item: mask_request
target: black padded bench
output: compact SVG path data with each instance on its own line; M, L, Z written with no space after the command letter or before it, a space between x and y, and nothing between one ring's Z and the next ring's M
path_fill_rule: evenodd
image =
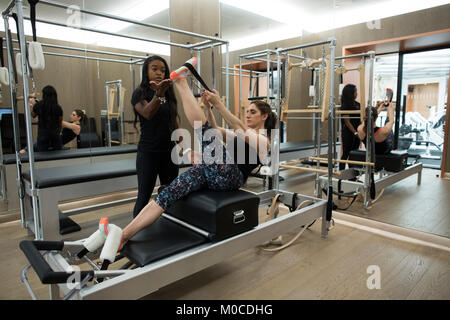
M210 241L220 241L250 230L258 225L258 209L260 200L258 196L242 190L222 192L207 190L201 190L192 193L179 200L171 207L166 210L165 214L154 223L140 232L126 243L121 253L140 268L150 263ZM190 225L201 230L202 234L184 225ZM177 219L184 222L180 224Z
M84 197L88 197L137 188L136 167L136 161L133 157L132 159L121 160L65 166L50 168L35 169L35 186L38 198L38 212L41 223L41 234L44 240L50 239L52 240L61 238L60 231L60 218L58 208L58 201L72 200ZM31 182L30 171L25 171L22 175L25 187L25 199L24 206L26 226L35 234L34 223L33 210L31 206ZM64 222L69 224L66 228L69 228L68 232L75 231L76 227L67 220L66 217L62 217ZM188 165L180 165L180 168L190 167Z
M73 149L44 152L38 152L34 153L35 159L35 168L45 168L80 164L93 162L97 162L135 158L137 147L136 145L126 145L114 147L101 147L81 149ZM19 208L19 201L17 189L17 178L16 159L15 154L8 154L3 156L3 163L1 164L1 179L3 199L8 201L8 210L14 210ZM24 154L19 156L25 170L28 166L28 154Z
M101 147L78 149L72 149L60 150L44 152L34 152L34 158L35 162L71 159L88 157L105 156L118 154L122 154L133 153L137 152L137 145L125 145L127 146L107 147ZM15 154L7 154L3 156L3 165L14 164L16 163L16 159ZM22 163L28 163L28 154L21 154L20 157Z
M403 170L407 167L408 154L405 150L405 152L401 152L395 153L397 152L386 154L377 154L375 159L375 171L377 172L383 169L390 172L399 172ZM352 160L366 162L366 150L352 150L349 156L349 160ZM357 165L348 165L351 167L357 167Z

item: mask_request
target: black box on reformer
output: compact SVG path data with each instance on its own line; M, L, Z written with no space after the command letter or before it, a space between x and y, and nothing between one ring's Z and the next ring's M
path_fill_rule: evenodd
M386 171L393 172L398 172L403 170L407 167L408 153L406 152L399 152L391 151L391 153L384 155L380 156L383 161L383 166ZM377 154L377 162L379 156Z
M404 170L407 166L407 162L408 156L407 152L400 152L392 151L391 153L382 155L376 155L375 167L375 171L379 171L383 169L390 172L398 172ZM366 162L366 150L352 150L349 156L349 160L359 161ZM363 167L358 165L348 165L351 167Z
M242 190L232 191L223 191L201 190L189 194L185 197L180 199L172 206L167 209L165 213L187 223L210 233L209 239L212 241L219 241L250 230L258 225L258 219L259 197L251 193Z

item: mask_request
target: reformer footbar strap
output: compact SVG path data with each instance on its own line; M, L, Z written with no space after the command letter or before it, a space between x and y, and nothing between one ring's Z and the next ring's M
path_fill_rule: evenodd
M9 46L11 49L9 53L7 54L10 54L10 59L12 66L12 71L14 76L15 84L19 83L18 82L18 77L17 75L15 61L13 51L12 41L12 37L10 29L7 30L9 37Z
M0 57L1 67L2 67L6 66L4 64L3 47L3 37L0 37Z
M11 15L15 21L16 22L17 34L17 39L19 43L19 47L20 45L20 31L17 14L16 13L12 13ZM31 66L29 65L28 58L28 52L26 44L26 35L24 40L25 42L25 55L27 63L29 74L32 79L33 77L33 72ZM22 70L22 74L24 71L25 70ZM17 70L16 68L15 70ZM16 82L17 84L17 81Z
M292 197L292 201L290 209L290 212L292 212L296 210L296 202L297 196L298 194L294 192L294 193Z
M199 74L197 72L193 66L189 63L186 63L182 65L186 67L191 71L192 74L201 84L207 91L211 91Z
M33 40L35 42L37 41L36 32L36 6L39 1L40 0L28 0L28 1L30 5L30 18L32 26Z

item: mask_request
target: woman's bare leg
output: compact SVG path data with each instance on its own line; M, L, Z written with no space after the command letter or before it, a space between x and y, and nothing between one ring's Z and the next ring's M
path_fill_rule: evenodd
M152 199L140 212L123 230L123 243L127 242L130 239L137 233L158 219L164 210Z
M187 79L177 79L173 84L175 90L179 95L187 118L192 127L194 127L194 121L201 121L202 126L206 122L206 118L202 110L197 101L193 95L191 90L186 80Z

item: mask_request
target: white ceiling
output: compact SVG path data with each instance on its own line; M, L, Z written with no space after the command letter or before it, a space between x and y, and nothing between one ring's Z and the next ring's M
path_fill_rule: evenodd
M443 0L409 0L405 6L405 0L252 0L221 0L221 26L222 38L230 41L230 50L234 50L298 36L301 36L303 30L310 32L318 32L351 24L371 21L391 16L445 4L450 2ZM58 2L91 10L143 21L144 22L169 27L169 15L168 8L169 0L148 1L138 0L59 0ZM38 30L38 36L98 45L125 48L132 46L134 50L146 52L151 51L162 54L169 53L168 46L150 46L109 36L93 37L91 33L82 33L78 30L45 25L39 25ZM82 26L164 41L170 41L169 32L126 24L118 24L111 20L90 15L82 14L81 19ZM57 8L42 4L38 4L37 9L38 18L55 21L66 24L70 15L65 9ZM0 10L5 8L11 0L0 0ZM160 11L154 14L153 9L157 4ZM26 32L30 33L31 28L26 24ZM0 29L3 30L3 23L0 23ZM28 8L24 13L28 16ZM23 2L28 5L27 0Z

